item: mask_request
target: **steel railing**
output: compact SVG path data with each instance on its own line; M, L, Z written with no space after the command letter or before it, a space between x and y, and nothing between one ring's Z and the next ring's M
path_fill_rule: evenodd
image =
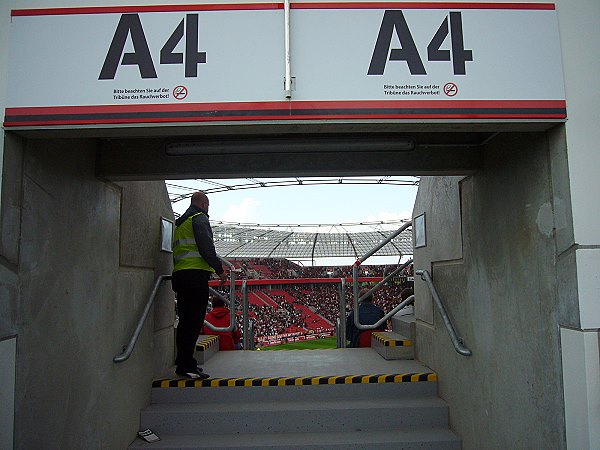
M414 273L420 276L423 281L425 281L429 289L434 300L434 304L437 306L445 326L450 336L453 345L456 351L463 356L471 356L472 354L471 350L466 347L462 339L457 335L456 331L436 290L430 273L426 270L418 270Z
M229 306L230 312L230 323L228 327L217 327L205 320L204 322L204 326L213 331L222 332L229 332L234 330L235 326L235 314L236 310L235 293L235 273L242 272L235 269L235 266L227 260L219 256L219 259L229 267L230 271L230 284L229 301L220 293L211 287L209 288L210 292L224 301Z
M131 336L129 341L123 348L122 352L113 358L114 363L120 363L125 361L131 356L150 310L153 304L158 291L162 283L171 279L172 275L160 275L156 280L152 291L141 315L134 331ZM211 288L209 290L230 305L231 318L229 327L215 327L205 320L203 324L213 331L221 331L225 332L232 331L235 326L235 274L237 271L234 266L230 262L223 258L219 257L221 261L227 265L230 269L230 299L228 300L217 291Z
M135 329L130 338L129 342L123 348L122 353L114 357L113 360L115 363L119 363L123 362L129 358L136 344L144 324L157 293L162 283L168 280L171 280L171 275L160 275L156 280L152 291Z
M358 273L358 267L370 257L412 225L411 221L404 224L396 231L368 252L361 258L357 260L353 266L353 291L354 295L353 304L353 317L355 326L360 330L370 330L377 329L399 311L414 301L414 297L409 297L386 314L377 323L368 325L360 323L358 306L360 301L369 296L379 289L390 279L410 265L413 261L412 259L408 260L370 289L363 296L359 298Z

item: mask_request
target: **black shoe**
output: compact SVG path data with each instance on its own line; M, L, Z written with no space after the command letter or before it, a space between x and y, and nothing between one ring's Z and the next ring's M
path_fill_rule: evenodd
M196 368L191 370L187 370L178 368L176 368L176 374L186 378L193 379L205 379L210 378L210 375L203 373L198 367Z

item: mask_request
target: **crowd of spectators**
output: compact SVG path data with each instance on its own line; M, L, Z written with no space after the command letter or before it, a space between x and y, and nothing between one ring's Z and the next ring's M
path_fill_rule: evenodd
M308 284L282 284L281 286L271 285L272 290L279 288L293 298L293 302L286 301L284 296L272 292L259 286L252 287L262 292L262 296L267 295L279 306L275 307L267 304L249 304L249 310L254 326L254 334L256 340L266 336L273 336L287 333L316 331L314 323L307 323L306 314L299 308L293 305L303 305L329 322L335 325L339 312L339 283L328 284L310 283ZM238 267L243 266L247 272L259 266L268 268L268 279L333 278L352 275L352 266L330 268L326 267L302 267L285 259L253 258L235 261ZM400 295L405 283L399 283L395 280L387 283L374 294L374 303L387 313L401 302ZM362 276L383 276L396 268L396 265L361 266ZM351 311L353 299L352 284L346 284L347 311ZM236 313L237 325L242 329L241 301L239 291ZM412 266L409 266L401 276L412 276ZM218 288L222 295L228 299L229 294L226 288Z
M297 331L307 331L305 319L302 313L294 308L293 305L286 302L282 302L279 309L265 305L249 305L250 315L253 321L255 338L266 336L271 336Z
M255 338L299 331L307 332L309 329L306 320L305 314L299 309L295 308L293 304L283 300L282 296L269 296L278 303L278 308L265 304L260 305L254 304L248 304L249 316L253 322ZM243 329L242 322L242 306L239 297L236 303L236 320L240 329ZM217 291L226 298L228 298L228 292L220 289Z
M318 278L332 278L351 277L353 273L353 266L339 266L335 267L327 266L301 266L283 258L245 258L243 259L234 259L230 261L237 267L242 268L242 277L277 279ZM359 266L359 276L364 277L383 277L395 270L397 265L363 265ZM412 276L412 265L403 270L402 276Z
M304 285L286 285L284 290L294 298L296 302L309 308L316 313L320 315L333 324L335 324L339 309L339 299L338 286L329 284L315 284L309 289Z

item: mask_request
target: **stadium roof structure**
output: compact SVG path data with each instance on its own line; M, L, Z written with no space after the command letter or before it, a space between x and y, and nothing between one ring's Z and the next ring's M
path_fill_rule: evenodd
M211 220L216 250L219 255L226 258L283 258L297 260L313 260L317 258L344 257L361 258L399 229L407 220L330 224L247 224L215 221ZM190 198L193 192L200 190L209 193L245 189L298 185L333 184L387 184L411 186L418 186L418 179L402 179L387 177L341 178L299 178L268 180L263 181L251 178L233 185L223 180L195 180L194 186L187 186L166 182L171 204ZM405 256L413 254L412 231L409 227L379 250L374 256Z
M207 194L221 192L259 188L294 186L335 185L385 185L408 186L418 186L419 182L418 178L414 177L405 177L401 178L390 176L383 176L381 177L304 177L282 178L266 179L246 178L242 180L234 180L234 184L227 180L203 179L190 180L194 186L189 186L180 181L170 182L166 183L169 194L170 202L175 203L190 198L192 194L198 190L202 190Z
M244 226L240 224L228 224L221 222L214 222L212 226L217 253L224 257L233 258L256 257L284 258L302 260L309 260L326 257L348 257L361 258L395 232L401 225L400 222L396 228L390 230L376 229L391 223L384 222L353 224L323 225L319 226L331 229L328 231L295 231L291 225L281 226L282 229ZM378 256L399 256L412 255L413 249L411 228L409 227L374 254ZM361 228L372 226L374 231L349 232L344 230L360 224Z

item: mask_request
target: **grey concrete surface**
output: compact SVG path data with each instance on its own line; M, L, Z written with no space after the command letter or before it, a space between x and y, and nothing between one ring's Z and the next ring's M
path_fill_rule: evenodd
M424 304L431 304L431 297L423 282L415 282L417 330L417 357L439 374L439 394L450 404L450 425L462 439L464 450L521 448L561 450L566 447L559 334L560 317L571 308L559 294L559 284L573 272L565 257L558 265L552 211L557 199L550 180L565 177L564 164L551 165L550 153L565 149L559 134L501 134L490 142L485 150L485 170L461 181L455 180L454 190L461 195L452 203L432 195L454 180L447 178L422 178L414 213L425 211L428 217L440 214L438 219L428 221L428 236L456 238L459 230L448 230L448 224L462 224L462 257L451 261L434 259L434 252L424 249L415 249L415 269L431 269L434 283L456 329L473 355L467 359L454 351L440 315L434 310L433 327ZM569 232L563 229L561 242Z
M392 449L413 450L461 450L460 442L452 432L446 428L428 429L407 430L400 434L395 430L375 430L346 431L333 433L255 433L242 436L236 435L207 435L200 438L196 436L165 436L161 441L154 443L146 443L138 439L130 446L128 450L147 449L161 450L186 449L219 449L286 450L290 449L307 450L388 450Z
M139 185L110 183L95 176L97 142L83 139L23 140L8 134L5 141L2 201L2 245L0 249L0 312L2 333L15 334L17 343L14 440L16 449L125 449L139 427L139 412L150 400L149 384L156 372L173 363L172 333L165 333L164 321L154 324L154 310L150 315L131 358L119 366L111 360L128 341L152 288L156 272L168 271L171 255L158 253L159 216L172 214L164 183L156 182ZM165 290L158 295L157 310L172 304L172 292ZM165 352L162 361L153 362L155 349ZM132 228L138 229L134 238Z
M448 405L437 396L437 383L433 381L416 382L296 385L276 386L245 386L153 387L153 403L141 412L141 425L157 434L162 440L154 445L164 449L187 448L251 448L256 449L317 448L460 449L460 440L448 428ZM224 378L301 377L389 373L430 372L429 368L416 361L386 361L371 348L351 349L281 351L240 351L220 352L204 365L204 369ZM150 448L138 438L129 449Z
M322 400L318 402L306 402L299 398L286 402L265 402L257 401L261 393L257 390L257 399L246 404L222 402L216 405L184 403L153 405L143 411L141 417L141 429L149 428L159 435L183 435L217 433L267 433L329 431L361 429L368 423L370 429L407 429L421 427L438 427L447 426L448 414L447 405L438 398L422 398L406 400L401 398L387 399L376 397L369 400L353 400L352 398L340 401ZM371 423L375 417L377 422L376 427Z
M309 350L275 351L237 351L219 352L203 365L203 369L214 378L281 377L328 376L413 373L420 372L430 372L429 368L417 361L412 360L398 361L387 361L370 348L345 349ZM174 378L174 371L163 373L167 377Z

